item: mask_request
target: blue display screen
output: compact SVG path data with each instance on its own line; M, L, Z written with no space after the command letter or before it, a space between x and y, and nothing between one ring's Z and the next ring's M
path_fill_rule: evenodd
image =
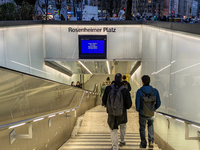
M101 54L105 53L105 49L104 51L105 46L104 42L106 41L103 40L81 40L81 52L87 54Z

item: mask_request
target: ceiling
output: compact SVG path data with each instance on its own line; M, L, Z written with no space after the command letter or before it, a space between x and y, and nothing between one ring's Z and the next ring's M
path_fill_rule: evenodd
M129 74L133 67L136 62L137 61L108 61L108 62L110 69L111 74L121 73L122 74ZM108 70L106 61L81 61L92 73L93 74L108 74ZM74 74L89 74L89 72L77 61L54 61L57 63L61 65L69 70Z

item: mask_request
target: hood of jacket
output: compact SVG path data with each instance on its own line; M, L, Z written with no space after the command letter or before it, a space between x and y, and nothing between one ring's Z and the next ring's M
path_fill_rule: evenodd
M153 87L149 85L150 86L143 86L140 88L142 92L146 93L147 94L151 94L153 90Z

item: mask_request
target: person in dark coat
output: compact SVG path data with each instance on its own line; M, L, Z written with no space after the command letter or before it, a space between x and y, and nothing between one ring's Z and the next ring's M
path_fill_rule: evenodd
M125 88L124 87L121 91L123 97L124 103L124 107L122 116L115 116L108 114L108 120L107 121L107 122L109 126L111 131L112 149L114 150L118 150L118 134L117 129L118 131L118 126L120 126L120 136L121 140L119 146L125 146L126 144L124 140L126 132L127 114L127 109L131 108L132 104L131 96L130 95L129 91ZM115 76L114 86L118 89L122 86L123 86L122 79L122 75L119 73L118 72ZM102 100L102 106L106 106L109 93L110 92L112 88L111 85L109 86L107 86L104 92L104 94ZM108 113L108 109L107 108L107 113Z
M126 75L123 75L123 84L130 92L131 90L131 88L130 83L126 81Z

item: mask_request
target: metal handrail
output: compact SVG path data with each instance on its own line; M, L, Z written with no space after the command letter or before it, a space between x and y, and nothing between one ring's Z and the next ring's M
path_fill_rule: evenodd
M198 131L198 136L196 137L190 137L189 134L189 125L191 125L195 127L200 129L200 123L195 122L188 120L178 117L165 113L158 111L155 112L160 115L165 115L165 117L169 118L167 119L168 123L168 128L170 127L169 123L170 121L169 119L171 118L183 123L185 123L185 140L199 140L200 142L200 131Z
M55 115L55 116L60 114L60 113L64 114L65 112L68 113L71 111L75 111L78 107L79 108L85 94L86 93L88 93L93 94L90 92L88 92L84 91L80 101L77 107L66 109L65 109L61 111L59 111L52 113L40 116L27 119L15 122L2 125L0 125L0 131L3 130L9 129L9 127L17 125L22 123L26 123L24 124L34 122L34 120L36 120L41 118L45 119L43 118L48 118L50 116ZM97 93L93 93L94 94L98 95L97 94Z
M158 113L163 115L168 116L174 119L182 120L184 122L188 124L191 124L196 125L200 127L200 123L195 122L185 119L178 117L165 113L159 111L155 111Z

